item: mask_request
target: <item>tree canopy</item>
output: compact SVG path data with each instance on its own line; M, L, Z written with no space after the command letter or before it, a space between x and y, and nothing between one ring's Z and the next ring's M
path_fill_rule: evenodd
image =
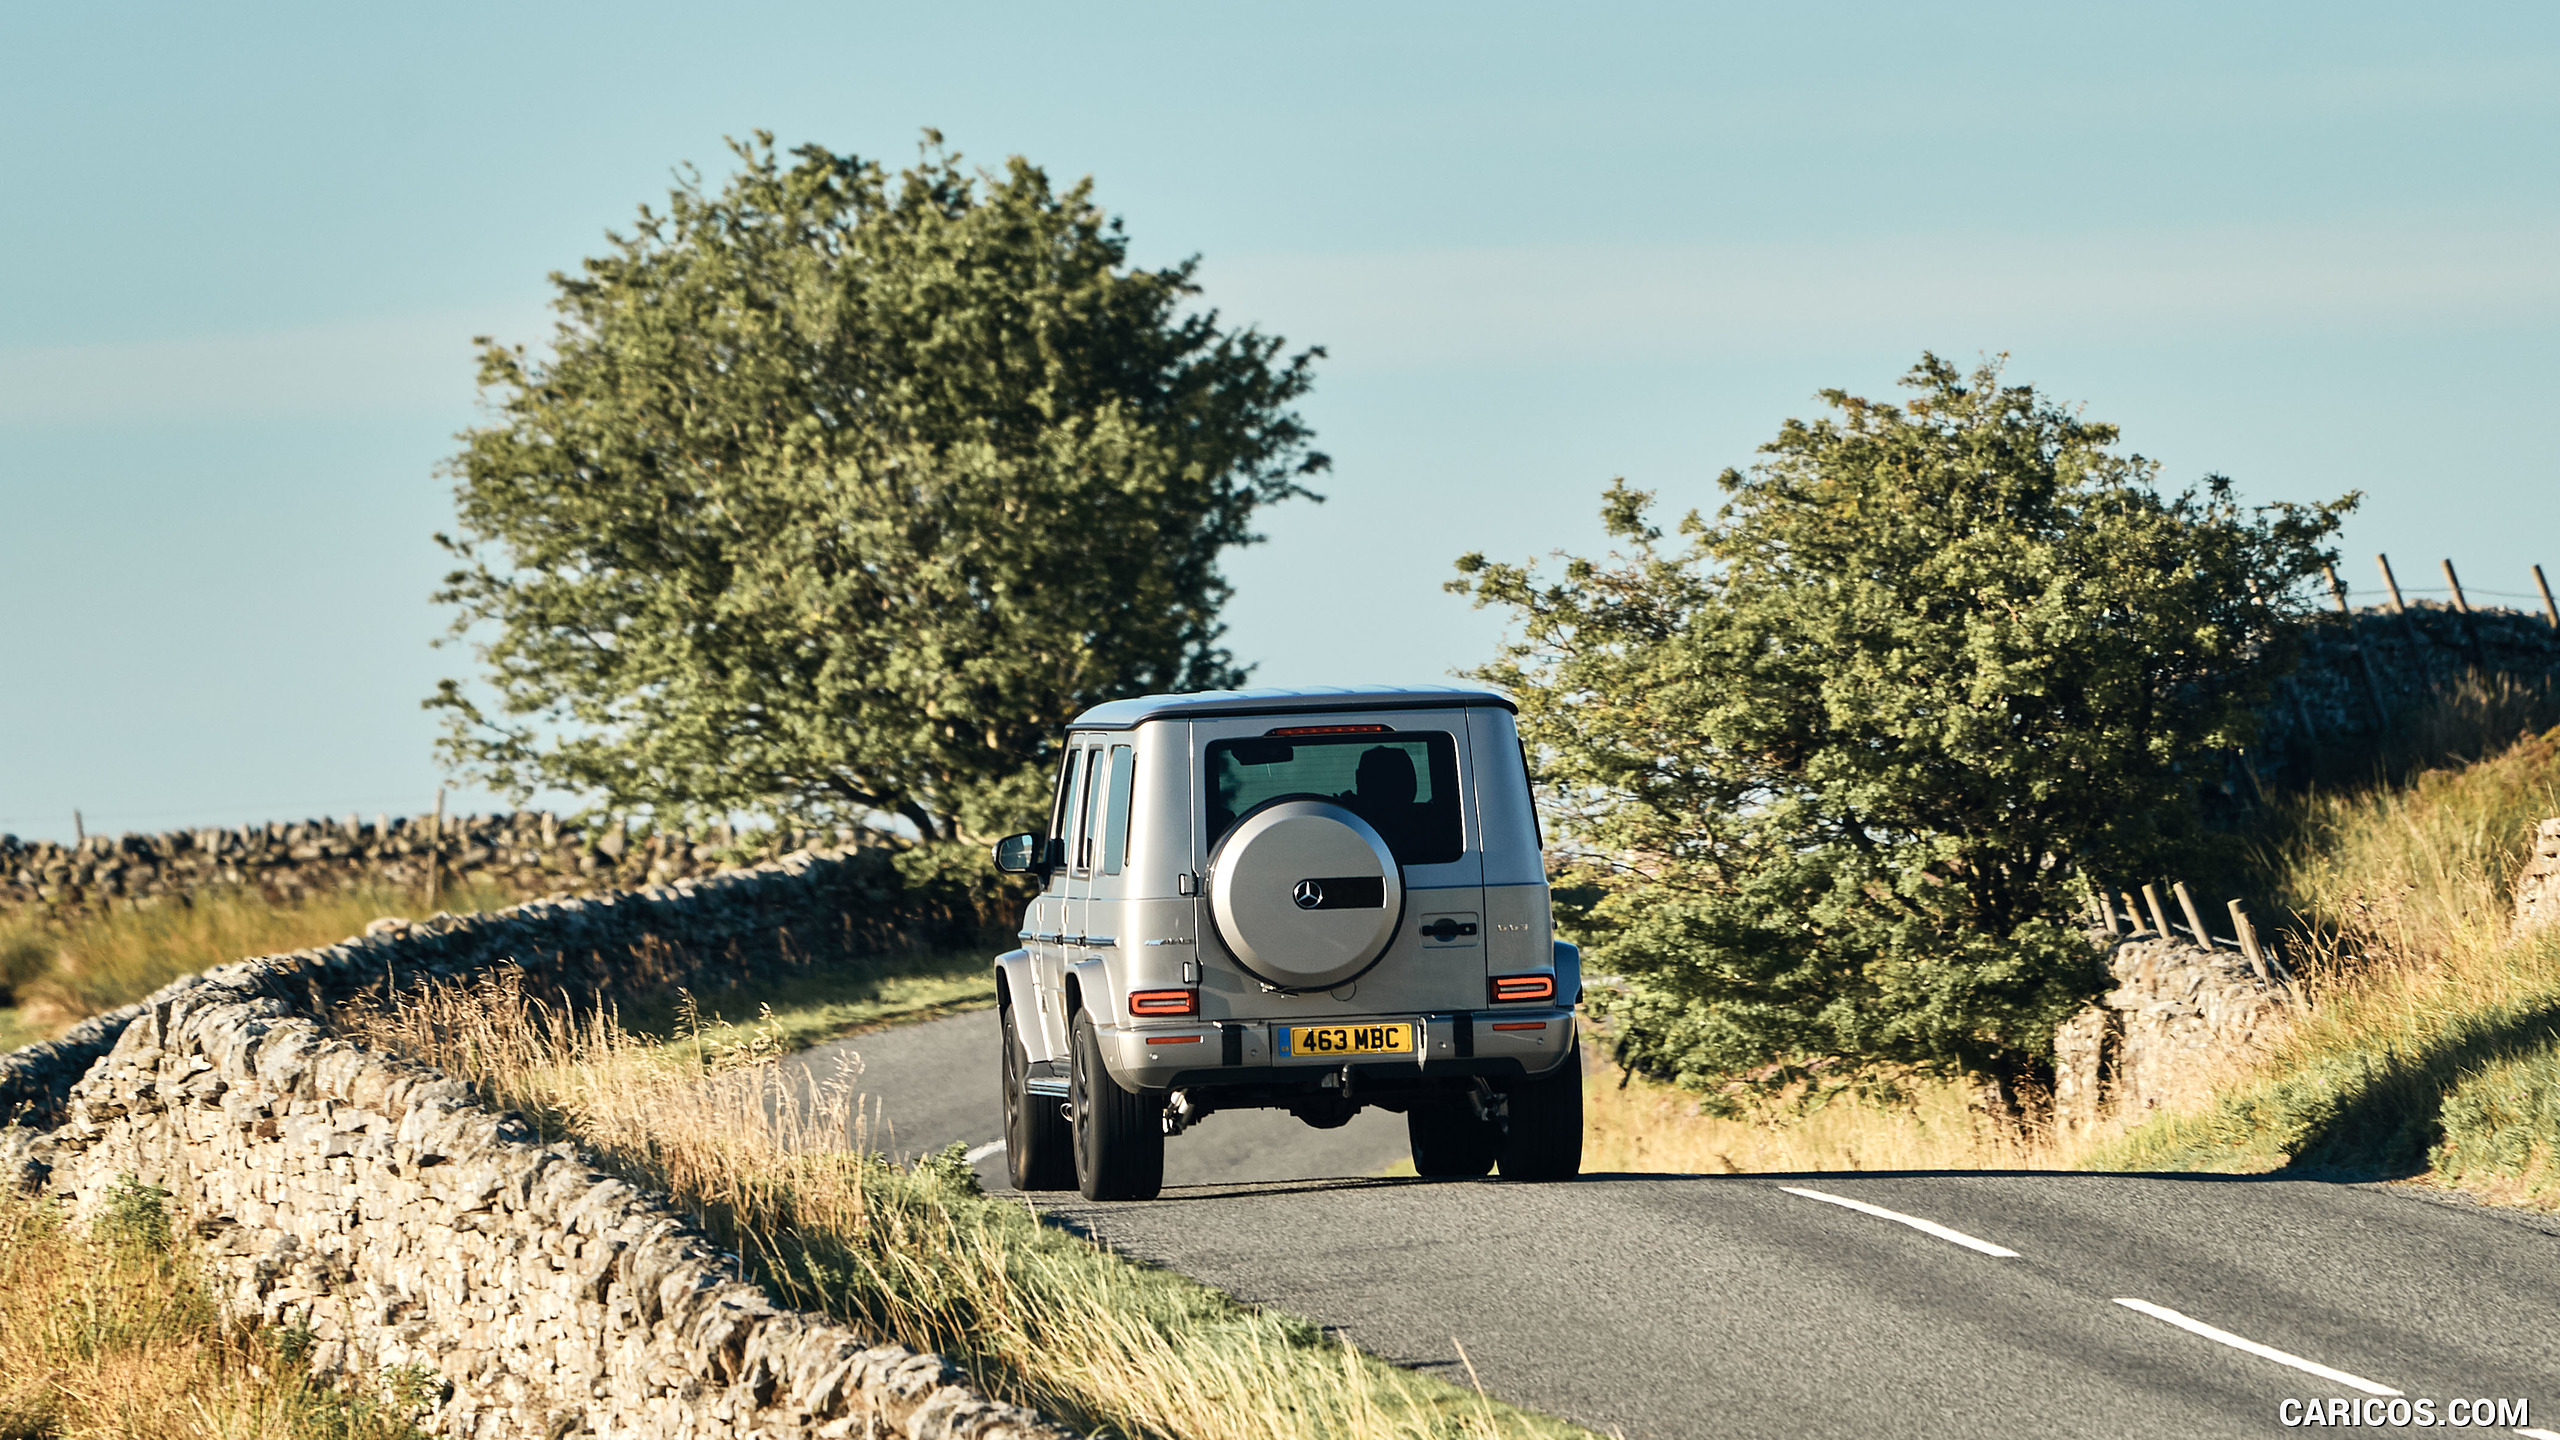
M1622 1059L1693 1083L1774 1071L1819 1056L2016 1080L2046 1062L2054 1027L2100 980L2078 918L2091 877L2154 874L2195 833L2199 789L2248 738L2332 532L2353 501L2243 509L2221 476L2175 495L2160 491L2153 462L2114 452L2118 434L2022 387L1924 355L1901 407L1826 390L1828 417L1786 423L1753 468L1721 475L1726 501L1712 520L1690 511L1671 540L1648 521L1654 496L1613 483L1602 516L1625 549L1603 560L1569 559L1560 578L1467 555L1451 588L1517 611L1520 638L1479 675L1515 694L1540 780L1560 810L1595 966L1630 980Z
M548 357L480 340L486 425L465 432L454 460L457 531L438 538L461 562L438 592L485 664L485 691L448 679L428 704L446 712L445 756L511 792L552 785L667 816L748 810L824 823L894 813L934 840L999 833L1038 812L1059 727L1084 706L1121 695L1230 686L1242 677L1220 640L1221 550L1253 541L1251 516L1327 466L1291 405L1309 387L1314 357L1195 306L1194 260L1154 270L1129 266L1125 233L1092 203L1089 179L1060 192L1026 159L973 177L930 131L921 161L893 178L878 164L808 145L778 156L769 134L733 146L739 169L716 193L691 174L575 276L553 274L559 319Z

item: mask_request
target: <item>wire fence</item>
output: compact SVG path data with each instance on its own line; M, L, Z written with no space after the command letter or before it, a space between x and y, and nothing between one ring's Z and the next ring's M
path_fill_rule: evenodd
M2406 612L2408 598L2445 599L2453 610L2467 613L2475 608L2470 601L2474 596L2527 602L2518 609L2539 608L2550 625L2560 629L2560 610L2543 567L2539 563L2528 566L2532 589L2514 591L2464 584L2453 561L2449 557L2439 562L2444 585L2404 583L2395 571L2386 552L2374 556L2381 584L2373 589L2348 585L2333 567L2324 567L2327 591L2341 613L2353 610L2362 596L2363 603L2396 612Z
M2262 937L2242 900L2228 899L2221 908L2235 937L2229 939L2213 933L2204 908L2182 880L2168 882L2175 911L2165 904L2155 882L2142 884L2137 892L2101 884L2093 884L2092 910L2109 935L2130 939L2176 939L2182 932L2190 943L2206 950L2222 948L2237 952L2260 981L2290 987L2295 981L2271 937Z

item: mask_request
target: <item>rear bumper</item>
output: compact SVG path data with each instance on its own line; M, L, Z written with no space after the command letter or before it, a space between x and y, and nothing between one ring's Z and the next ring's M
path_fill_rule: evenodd
M1572 1048L1573 1012L1569 1009L1523 1007L1498 1011L1326 1018L1326 1025L1412 1024L1420 1028L1420 1046L1414 1054L1294 1055L1284 1053L1281 1022L1185 1022L1104 1028L1098 1034L1108 1068L1124 1086L1137 1089L1284 1088L1320 1085L1324 1076L1348 1073L1355 1085L1365 1079L1384 1086L1409 1080L1543 1073L1562 1061Z

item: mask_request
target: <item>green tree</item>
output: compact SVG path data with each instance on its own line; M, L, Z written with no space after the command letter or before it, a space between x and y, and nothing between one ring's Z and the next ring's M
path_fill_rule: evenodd
M769 134L733 146L740 169L716 194L692 174L576 276L553 275L559 320L548 360L482 339L480 382L493 422L467 432L453 462L458 533L438 537L462 562L438 593L485 664L485 693L447 679L429 705L446 712L445 757L518 795L547 784L671 818L744 809L822 823L894 813L937 841L1000 832L1038 812L1058 727L1087 704L1130 694L1230 686L1241 674L1220 644L1221 550L1250 542L1255 508L1291 497L1327 463L1293 410L1319 349L1283 358L1281 342L1192 307L1194 263L1133 269L1122 229L1093 205L1089 180L1060 193L1025 159L974 179L929 131L922 160L893 179L877 164L809 145L778 157Z
M1712 522L1691 511L1670 543L1647 519L1653 496L1613 483L1602 514L1623 553L1568 561L1560 581L1470 554L1451 588L1517 611L1521 638L1478 675L1510 691L1574 855L1594 964L1630 979L1624 1061L1694 1083L1777 1073L1818 1056L2017 1082L2049 1064L2051 1031L2099 982L2077 919L2091 877L2153 874L2197 832L2198 790L2249 737L2253 715L2282 666L2322 544L2355 501L2241 510L2221 476L2178 495L2159 492L2153 463L2112 452L2118 432L1980 370L1926 356L1904 381L1917 395L1900 408L1826 390L1830 417L1786 424L1755 467L1719 478L1728 498Z

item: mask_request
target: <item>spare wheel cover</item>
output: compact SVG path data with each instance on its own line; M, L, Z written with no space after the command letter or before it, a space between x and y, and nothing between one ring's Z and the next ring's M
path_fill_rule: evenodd
M1223 836L1210 859L1209 904L1218 935L1250 974L1275 987L1292 990L1329 989L1359 977L1383 956L1401 922L1405 895L1399 868L1388 846L1371 826L1343 806L1315 798L1283 798L1251 811Z

